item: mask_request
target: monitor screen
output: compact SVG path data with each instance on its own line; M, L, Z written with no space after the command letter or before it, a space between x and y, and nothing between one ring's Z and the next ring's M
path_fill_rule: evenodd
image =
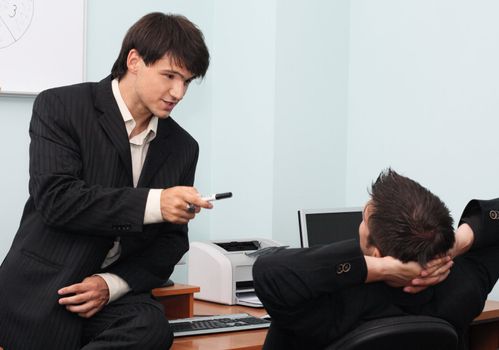
M328 209L313 210L303 209L298 211L300 234L301 243L302 247L311 247L317 245L322 245L349 239L354 239L358 238L358 229L362 219L362 208L356 207L354 208Z

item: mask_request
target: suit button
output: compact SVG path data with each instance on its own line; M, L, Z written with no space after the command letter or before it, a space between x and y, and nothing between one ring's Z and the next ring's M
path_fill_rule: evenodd
M338 275L344 273L349 272L351 268L351 264L349 263L342 263L337 265L337 268L336 272Z
M492 220L498 220L499 218L499 211L495 210L490 210L489 215Z

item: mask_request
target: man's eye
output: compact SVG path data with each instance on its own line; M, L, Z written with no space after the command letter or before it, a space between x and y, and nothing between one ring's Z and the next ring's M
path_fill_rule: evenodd
M171 74L165 74L166 77L171 80L175 79L175 75Z

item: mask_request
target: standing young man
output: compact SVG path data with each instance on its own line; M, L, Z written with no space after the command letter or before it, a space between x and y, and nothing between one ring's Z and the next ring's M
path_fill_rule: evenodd
M35 100L30 128L30 196L26 204L18 232L0 270L0 345L7 349L166 349L172 344L172 335L160 304L150 297L150 290L163 284L173 271L174 266L188 249L187 224L203 208L211 208L211 204L201 199L193 184L198 154L198 143L169 116L184 96L191 80L205 75L209 64L209 54L201 31L184 16L151 13L143 17L128 30L110 76L97 83L86 83L43 91Z

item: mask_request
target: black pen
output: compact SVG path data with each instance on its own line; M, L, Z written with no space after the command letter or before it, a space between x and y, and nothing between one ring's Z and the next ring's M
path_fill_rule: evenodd
M208 196L202 197L203 200L208 201L221 200L219 199L231 198L232 196L232 192L223 192L225 193L221 193L213 194Z
M202 200L209 201L213 201L232 197L232 192L223 192L225 193L220 193L214 194L207 196L201 197ZM189 203L188 205L187 203L187 211L191 213L194 213L196 209L196 206L193 204Z

